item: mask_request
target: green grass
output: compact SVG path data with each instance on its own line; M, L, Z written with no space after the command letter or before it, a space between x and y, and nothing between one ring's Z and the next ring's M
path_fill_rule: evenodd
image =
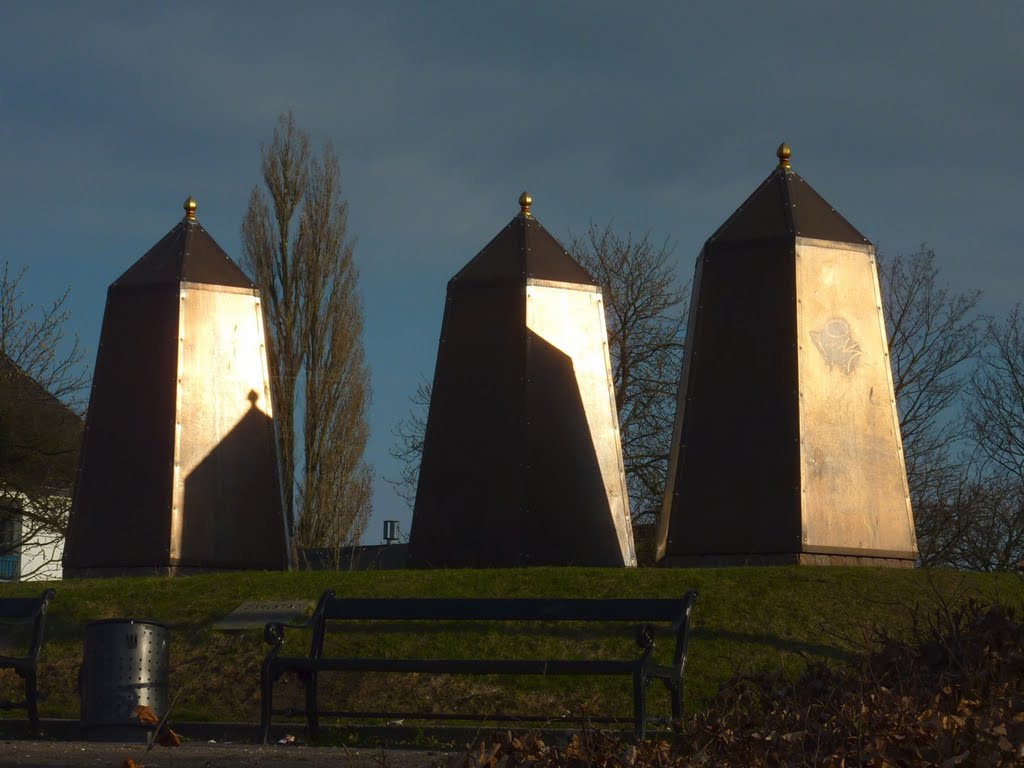
M699 589L686 681L687 709L693 712L735 673L781 667L795 673L813 658L840 664L861 650L873 627L908 628L914 605L927 610L942 602L956 602L970 596L1024 603L1024 580L1017 576L867 568L779 567L722 569L553 569L280 573L243 572L184 577L65 581L56 583L57 599L52 603L40 679L42 716L76 718L80 709L76 687L86 623L104 618L154 619L172 628L170 695L178 696L172 716L178 720L257 722L259 707L259 665L267 648L258 629L228 636L210 627L245 600L315 598L328 586L344 596L507 596L678 597L691 587ZM348 675L322 676L322 698L328 707L372 710L501 711L547 714L590 712L627 715L632 710L630 681L614 679ZM457 625L385 628L360 626L328 638L334 652L447 657L482 654L562 657L635 653L631 638L592 637L585 629L536 626L468 627ZM281 682L274 705L299 705L299 689L294 679ZM0 585L0 596L39 594L42 583ZM21 681L6 672L0 674L0 699L15 698ZM651 701L652 714L667 714L667 698L657 691ZM305 636L291 632L287 652L303 653ZM660 651L671 652L667 638Z

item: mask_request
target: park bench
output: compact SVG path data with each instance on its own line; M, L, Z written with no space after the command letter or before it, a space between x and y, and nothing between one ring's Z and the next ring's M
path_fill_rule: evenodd
M324 591L312 616L305 624L267 623L263 637L272 647L261 666L261 732L266 744L273 714L305 715L309 738L318 736L320 717L396 717L398 713L321 711L318 699L318 675L323 672L429 673L480 675L621 675L633 678L634 730L637 740L643 740L647 725L646 690L651 681L661 680L669 691L673 721L680 719L683 711L683 678L690 628L689 616L697 594L694 589L677 599L457 598L338 598L333 590ZM622 627L624 622L632 624L638 649L618 659L516 659L509 642L511 658L378 658L356 653L349 657L325 657L324 643L327 632L355 632L357 626L374 631L422 632L433 623L480 624L488 622L574 623L596 631L597 625ZM304 682L305 710L273 710L273 685L284 672L293 672ZM309 653L301 656L282 656L286 628L311 631ZM401 713L402 718L498 720L536 720L541 718L482 715L442 715L422 713ZM669 631L675 642L670 663L657 664L653 656L657 631Z
M0 701L0 709L26 709L33 734L37 733L39 726L37 692L37 668L42 646L47 608L56 593L54 589L46 589L39 598L0 597L0 669L11 669L24 680L25 701Z

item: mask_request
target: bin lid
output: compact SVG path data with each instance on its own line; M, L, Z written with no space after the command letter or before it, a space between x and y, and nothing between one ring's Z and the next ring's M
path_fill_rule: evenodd
M137 625L147 625L156 626L164 629L168 629L168 625L158 622L145 619L121 618L109 618L100 620L93 621L88 624L86 628L97 626L116 624Z

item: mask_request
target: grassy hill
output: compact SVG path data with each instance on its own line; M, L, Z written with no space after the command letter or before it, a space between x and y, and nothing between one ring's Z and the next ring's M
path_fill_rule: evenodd
M507 596L674 597L693 587L700 590L686 680L687 712L697 711L734 673L781 668L795 674L813 659L840 664L864 650L874 628L908 629L917 609L929 611L970 597L1024 603L1024 580L1017 576L866 568L781 567L733 569L608 569L552 568L493 570L276 573L250 572L215 574L178 578L143 578L57 582L39 680L42 716L78 718L79 702L76 688L86 624L95 620L126 617L155 620L170 626L172 637L170 684L175 720L258 722L260 662L267 649L259 629L231 635L213 631L212 625L246 600L314 599L327 587L348 596ZM322 677L321 695L335 707L364 710L509 711L548 715L586 711L630 717L631 691L629 680L426 676L336 675ZM400 631L361 627L328 640L339 652L347 645L381 654L435 656L489 654L615 654L614 643L632 644L632 638L591 638L587 632L572 628L539 635L540 627L510 625L482 629L443 625ZM0 584L0 596L36 595L44 584ZM275 705L300 702L295 680L281 682ZM0 698L11 699L19 693L20 681L9 673L0 673ZM651 714L668 714L667 698L652 688ZM292 632L288 648L302 653L304 633Z

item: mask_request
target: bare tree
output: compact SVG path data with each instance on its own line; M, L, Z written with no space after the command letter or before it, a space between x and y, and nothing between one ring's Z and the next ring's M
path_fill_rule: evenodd
M986 319L984 335L985 346L980 355L980 362L967 387L966 418L970 427L975 460L981 467L979 484L984 490L986 503L976 507L964 526L957 553L959 565L980 570L1024 569L1024 316L1019 304L1003 319Z
M626 476L636 525L652 519L661 503L670 449L685 330L685 314L689 289L678 285L673 249L668 240L656 243L649 232L636 239L616 234L610 224L602 228L592 223L582 236L572 238L569 251L588 270L602 288Z
M384 477L385 481L392 485L397 493L410 509L414 509L417 490L420 466L432 388L432 384L422 374L415 391L410 397L410 409L406 416L392 427L391 432L396 441L389 450L389 454L401 463L398 478Z
M967 413L974 440L981 455L1002 472L1024 483L1024 319L1019 304L1004 320L988 319L985 328L986 347L981 355L981 363L971 380L968 389Z
M985 471L966 483L972 498L965 504L959 506L954 529L959 534L951 543L951 556L947 563L960 568L982 571L1024 570L1024 485L1019 477L991 465L985 465Z
M77 337L69 338L64 330L69 318L67 291L48 306L38 307L25 302L21 285L26 269L12 272L6 263L0 278L0 524L4 535L0 537L0 555L22 554L21 578L56 563L57 551L53 548L65 535L80 444L84 401L89 378ZM26 565L31 554L34 567Z
M956 538L953 533L964 521L964 512L977 502L978 494L969 486L973 468L962 456L965 426L958 412L965 378L970 371L981 342L976 314L981 292L973 290L957 292L941 284L934 250L922 246L917 252L890 258L879 257L881 290L888 335L891 365L921 560L926 565L948 564Z
M369 373L362 342L363 312L357 288L358 274L347 226L348 206L341 193L339 161L328 143L317 157L308 135L297 127L291 112L280 116L271 145L262 149L262 173L266 191L254 187L242 225L243 264L250 270L261 293L270 337L269 353L287 519L297 548L339 548L358 539L369 517L372 503L371 470L363 459L368 433L367 415L371 396Z

